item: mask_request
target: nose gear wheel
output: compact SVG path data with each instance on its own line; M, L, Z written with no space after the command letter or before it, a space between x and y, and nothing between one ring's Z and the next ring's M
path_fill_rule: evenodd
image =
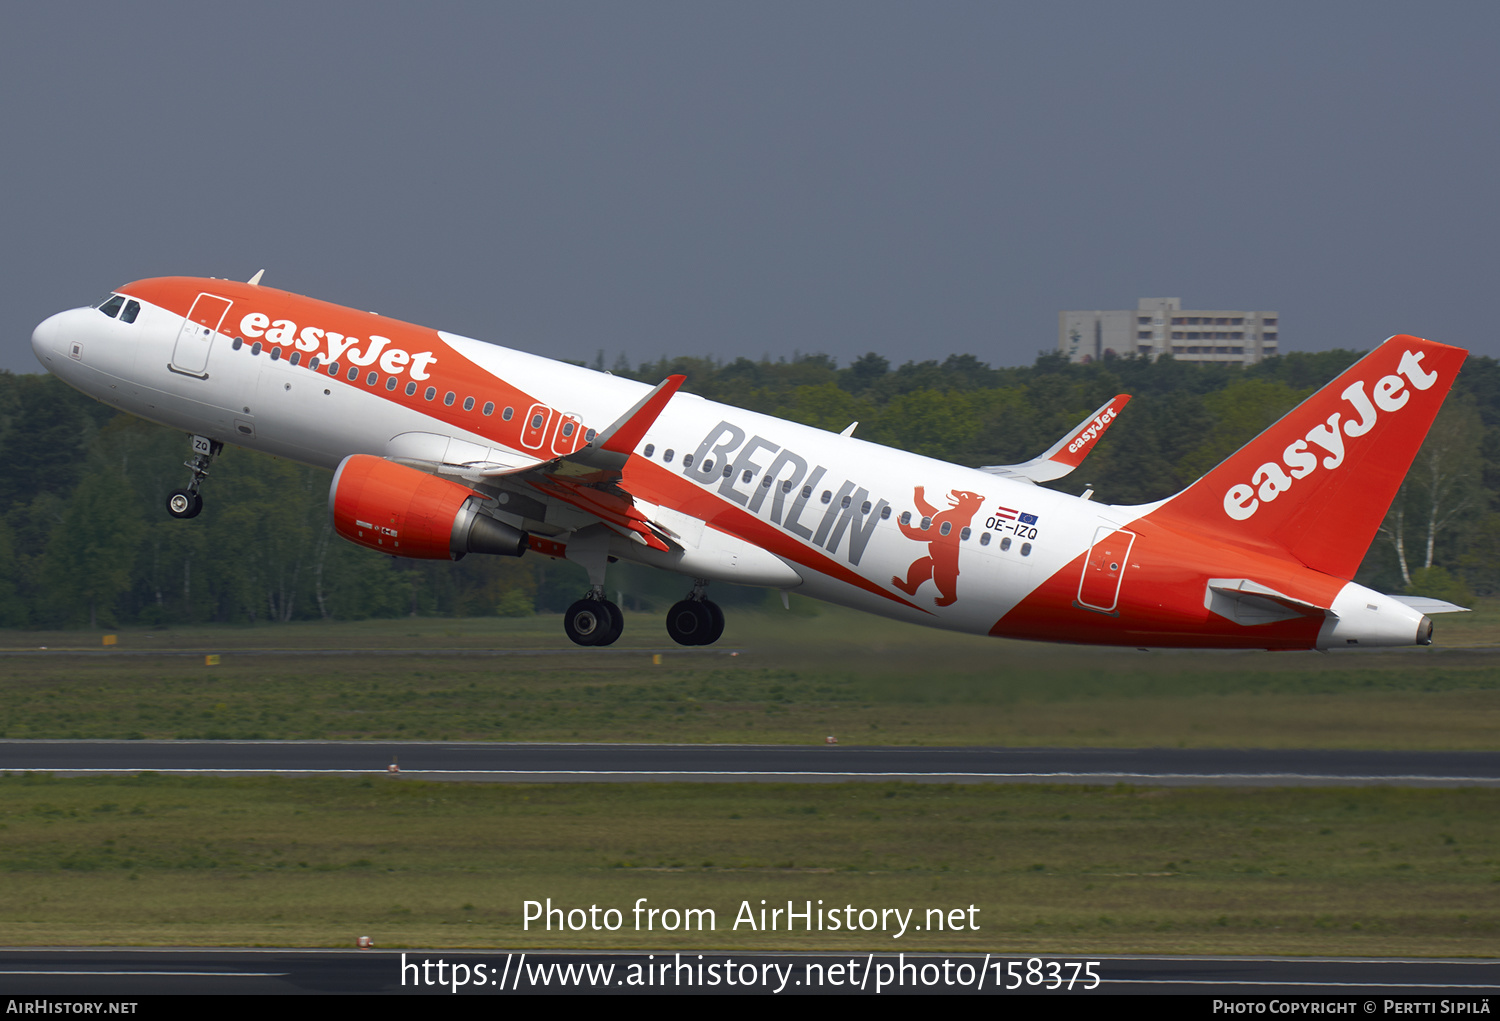
M172 517L180 519L190 519L195 517L201 512L203 504L202 497L197 492L186 490L174 490L166 500L166 509Z

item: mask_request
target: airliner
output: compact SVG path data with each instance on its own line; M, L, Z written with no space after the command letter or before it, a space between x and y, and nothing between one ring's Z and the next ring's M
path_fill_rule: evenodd
M186 277L151 278L122 286L94 305L57 313L35 327L32 347L45 368L87 395L190 436L189 481L164 499L167 514L189 520L201 511L203 482L226 443L334 470L328 501L333 529L350 542L395 557L457 559L468 554L562 558L583 566L590 586L564 615L564 631L579 646L609 646L621 636L624 619L604 588L608 565L620 559L678 573L690 584L665 618L668 635L683 646L710 645L722 635L725 614L707 595L712 582L773 588L942 629L1012 638L1127 646L1294 650L1431 644L1431 613L1460 609L1444 602L1381 594L1352 579L1468 352L1412 336L1393 336L1181 493L1155 503L1120 506L1043 487L1077 467L1130 400L1119 394L1040 455L1022 464L969 468L868 442L854 435L857 423L835 433L712 402L681 390L683 376L647 384L264 286L259 272L248 282Z

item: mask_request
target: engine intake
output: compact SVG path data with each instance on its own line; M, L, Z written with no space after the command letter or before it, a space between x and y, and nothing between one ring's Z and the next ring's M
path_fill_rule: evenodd
M527 548L529 534L482 513L483 496L463 485L370 455L357 454L344 458L334 475L329 498L330 513L335 531L350 542L391 555L424 559L459 559L468 552L519 557Z

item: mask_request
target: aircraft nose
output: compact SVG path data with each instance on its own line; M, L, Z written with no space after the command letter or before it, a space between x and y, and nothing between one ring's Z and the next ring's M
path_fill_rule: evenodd
M60 334L60 320L67 313L58 313L46 319L35 327L32 337L32 344L34 352L40 361L46 366L51 366L54 356L59 352Z

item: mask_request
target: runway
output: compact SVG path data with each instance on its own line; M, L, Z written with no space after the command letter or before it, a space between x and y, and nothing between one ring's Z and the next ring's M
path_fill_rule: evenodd
M349 741L120 741L0 739L0 771L46 771L61 776L156 772L225 775L392 775L425 780L515 782L847 782L1148 784L1178 786L1500 786L1500 752L1463 752L1248 749L1166 749L604 744Z

